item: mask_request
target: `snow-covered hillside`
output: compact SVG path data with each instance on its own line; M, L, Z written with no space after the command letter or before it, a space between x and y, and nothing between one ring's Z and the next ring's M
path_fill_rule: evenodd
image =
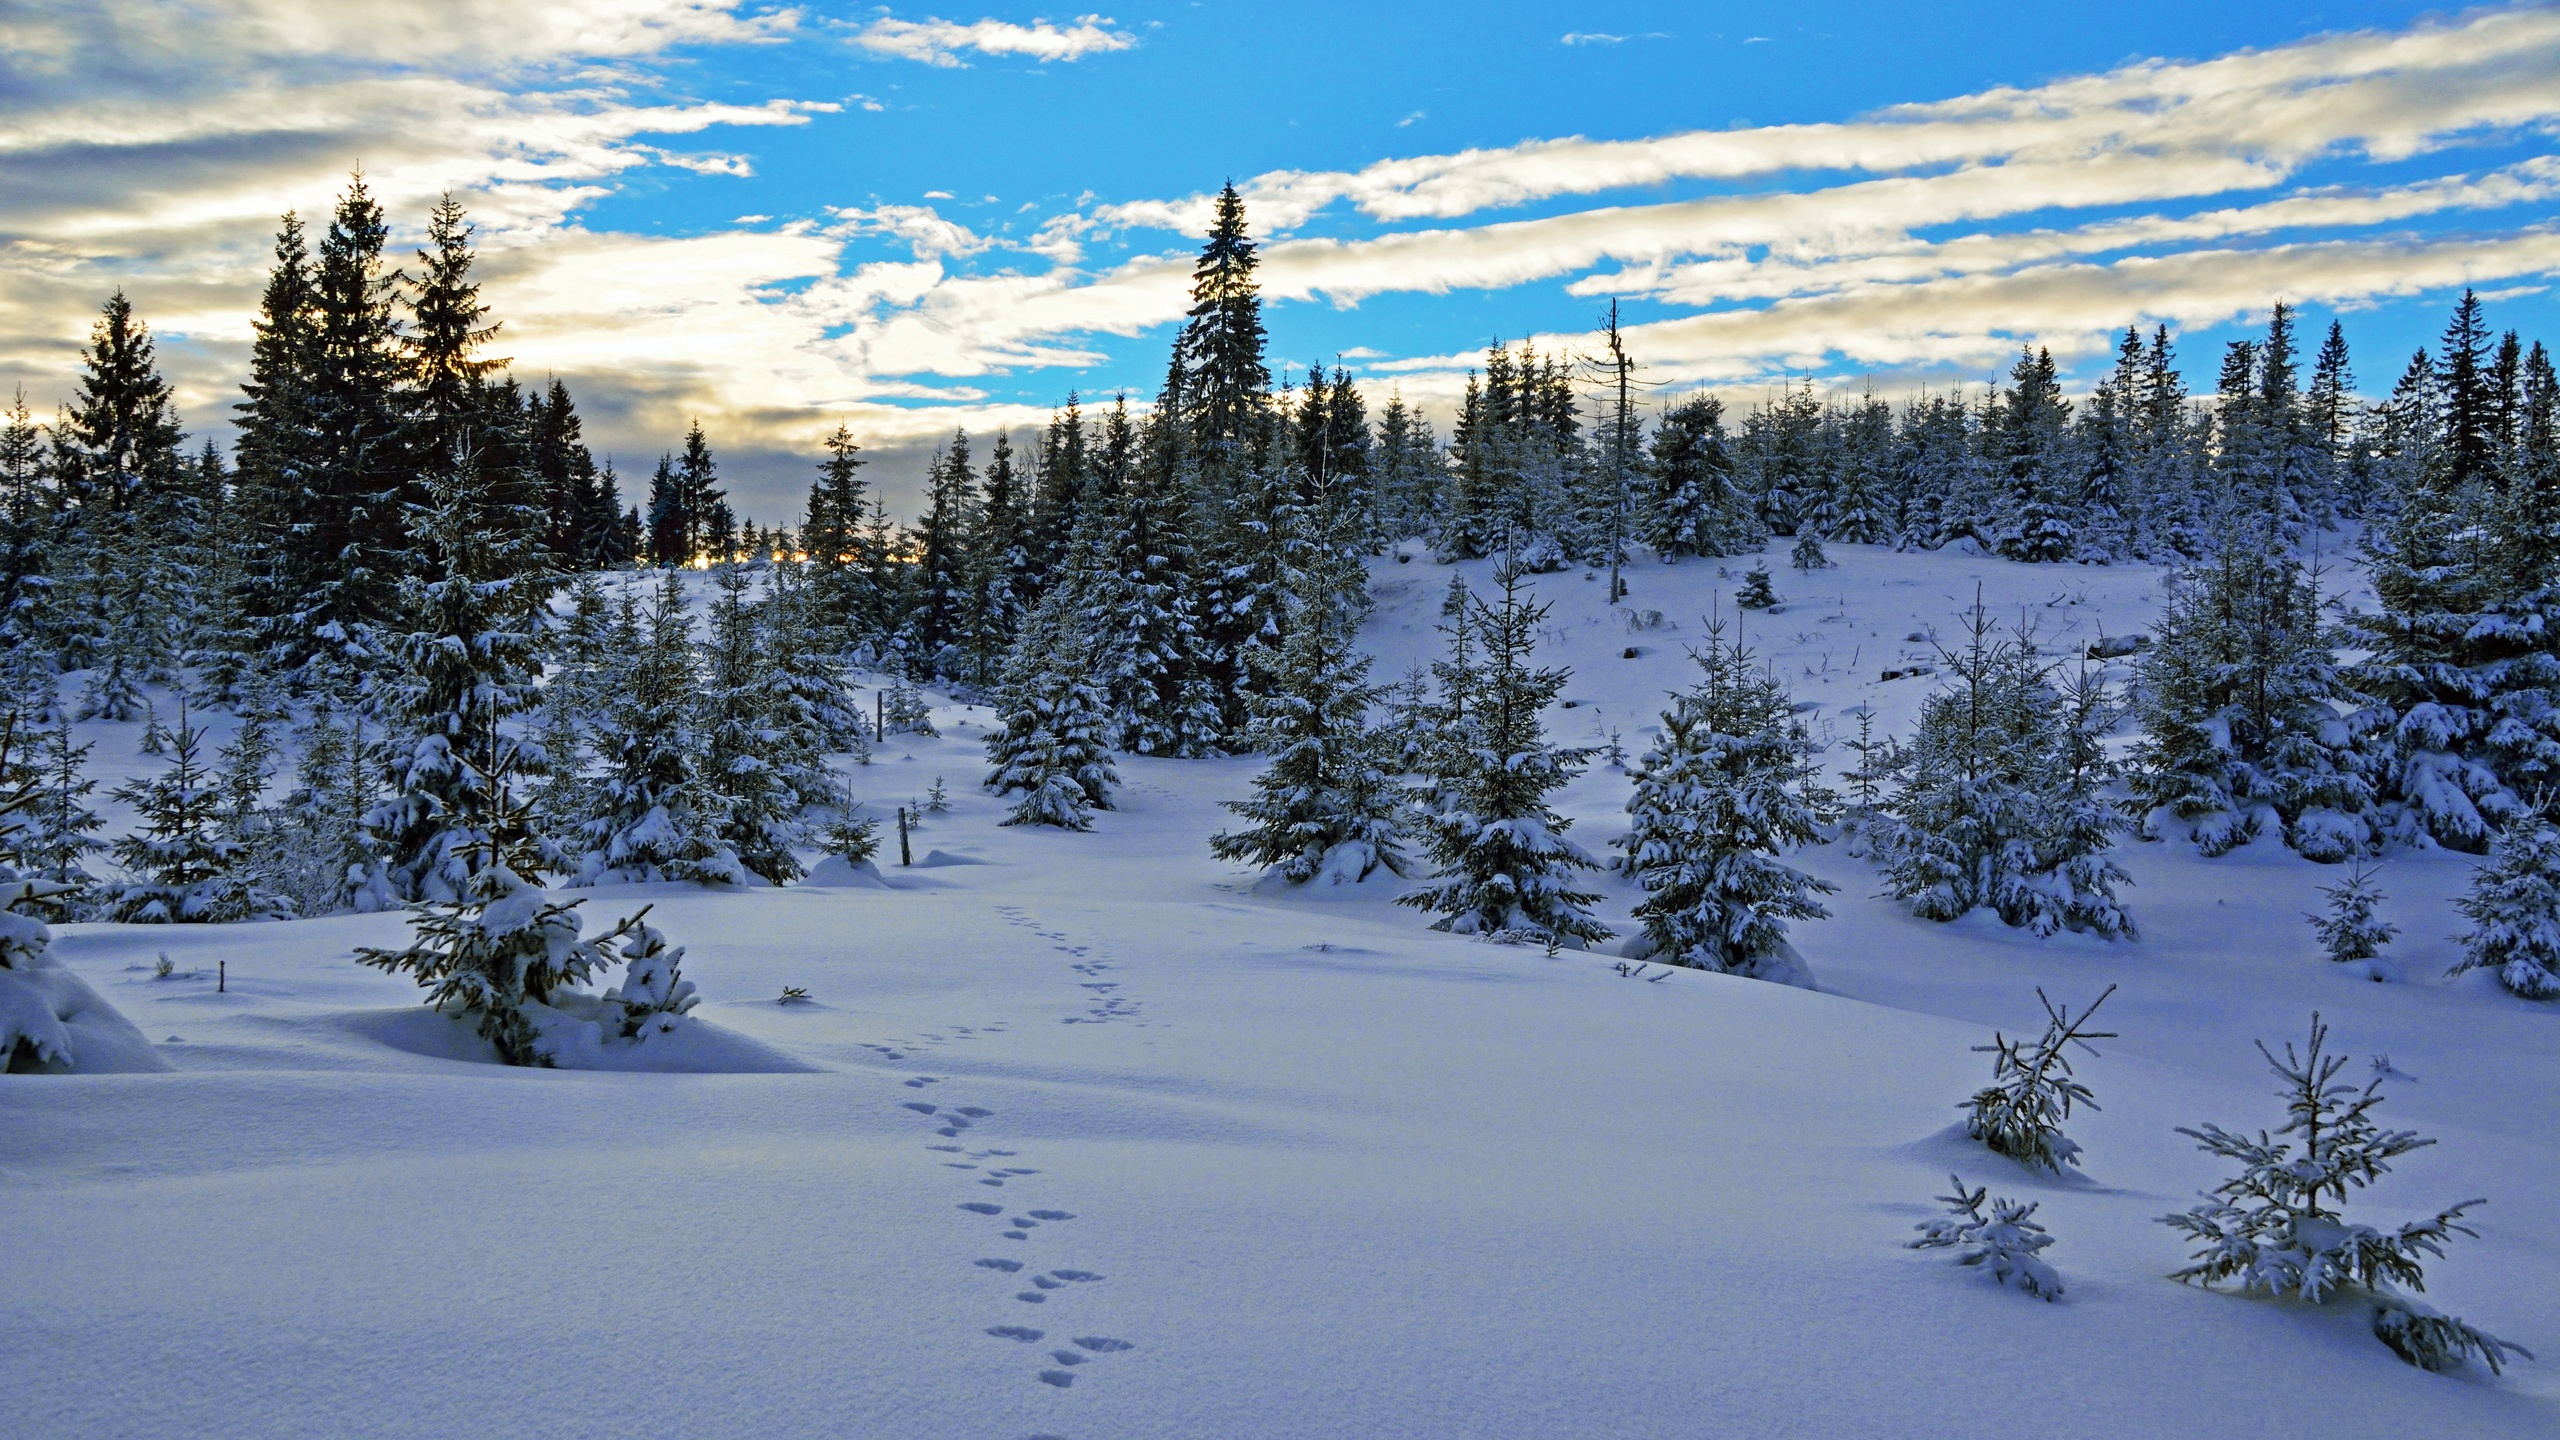
M590 930L648 903L701 991L710 1031L676 1074L512 1069L352 951L406 940L396 914L240 926L58 926L61 960L143 1029L171 1073L10 1078L0 1085L0 1179L13 1214L0 1264L0 1412L24 1435L930 1437L2545 1436L2560 1422L2560 1011L2512 998L2483 973L2446 981L2470 857L2396 854L2380 870L2401 984L2326 963L2304 918L2336 875L2265 841L2211 861L2175 844L2123 845L2137 940L2035 939L1979 914L1946 925L1914 920L1841 845L1799 859L1839 887L1832 919L1794 927L1819 991L1490 943L1432 933L1389 881L1283 894L1207 851L1258 762L1121 759L1118 805L1085 834L998 826L1006 807L978 791L989 712L949 704L933 739L893 735L852 785L879 812L948 782L953 805L912 836L913 865L777 890L625 885L581 892ZM2227 1173L2175 1127L2273 1128L2282 1108L2253 1040L2300 1041L2316 1008L2349 1052L2390 1057L2383 1120L2437 1137L2348 1210L2387 1225L2478 1195L2480 1235L2429 1266L2429 1300L2545 1355L2496 1378L2419 1372L2373 1341L2360 1310L2244 1299L2172 1283L2186 1246L2157 1220ZM2160 574L1839 547L1829 571L1776 570L1782 609L1748 616L1744 636L1835 741L1871 706L1878 734L1908 734L1931 677L1906 674L1974 597L2061 649L2146 625ZM1621 607L1577 569L1537 580L1553 607L1539 660L1574 667L1550 733L1637 753L1742 562L1637 566ZM1974 1045L2042 1023L2036 991L2079 1005L2113 985L2100 1056L2079 1062L2103 1109L2073 1115L2086 1175L2041 1177L1962 1138L1955 1107L1990 1076ZM1949 1174L2039 1204L2067 1295L2050 1306L1904 1243ZM1366 631L1383 680L1428 657L1451 569L1412 555L1376 562ZM1601 762L1557 797L1593 851L1624 827L1628 775ZM140 726L96 724L101 773L121 779ZM1609 874L1600 917L1624 931L1634 887Z

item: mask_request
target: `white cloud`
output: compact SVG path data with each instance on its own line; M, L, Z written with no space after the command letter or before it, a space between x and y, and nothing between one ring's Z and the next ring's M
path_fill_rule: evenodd
M850 37L854 45L877 55L948 67L965 65L964 53L973 51L986 56L1024 56L1043 63L1078 60L1090 54L1127 50L1138 44L1136 37L1116 29L1111 18L1096 14L1077 17L1073 25L1058 25L1044 19L1025 25L992 19L961 23L935 18L915 22L884 17L860 28Z
M1572 32L1561 36L1559 43L1568 46L1613 46L1623 43L1628 37L1622 35L1594 32Z

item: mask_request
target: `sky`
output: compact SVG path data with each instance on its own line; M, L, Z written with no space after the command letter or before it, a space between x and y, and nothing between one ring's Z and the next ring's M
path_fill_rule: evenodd
M2155 3L2112 7L1823 5L1120 5L1105 13L684 0L0 0L0 390L21 385L40 419L70 395L89 323L120 286L154 328L191 430L225 441L278 215L322 217L358 168L387 207L404 257L441 191L472 213L501 354L521 378L565 378L599 452L641 475L699 419L743 514L792 522L826 432L851 424L895 513L908 512L929 450L953 431L1034 426L1069 393L1143 400L1158 388L1211 194L1238 184L1262 252L1274 367L1344 366L1378 406L1392 392L1442 417L1493 341L1581 354L1613 299L1654 402L1713 386L1744 405L1793 377L1891 395L1996 380L2024 343L2048 347L2084 387L2127 324L2170 326L2192 383L2209 390L2222 348L2287 300L2315 331L2343 320L2365 392L2383 393L2467 285L2483 292L2494 324L2559 342L2560 8Z

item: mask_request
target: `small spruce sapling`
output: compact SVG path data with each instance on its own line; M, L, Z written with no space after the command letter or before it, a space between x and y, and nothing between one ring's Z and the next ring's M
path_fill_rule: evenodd
M1954 1194L1937 1197L1950 1210L1948 1217L1919 1223L1920 1237L1906 1243L1910 1249L1956 1249L1960 1265L1981 1267L1995 1282L2049 1302L2059 1299L2065 1290L2056 1271L2039 1257L2055 1238L2033 1219L2039 1202L2022 1203L2006 1197L1988 1199L1990 1214L1983 1213L1988 1187L1966 1188L1960 1177L1950 1174Z
M2497 844L2495 856L2477 871L2470 891L2456 906L2474 927L2459 939L2465 956L2451 973L2490 968L2511 993L2530 999L2560 999L2560 829L2538 818L2515 825Z
M1734 596L1735 605L1746 610L1771 610L1779 604L1781 598L1773 590L1769 571L1765 565L1755 565L1747 572L1744 585Z
M1807 529L1800 533L1791 551L1790 562L1795 569L1807 572L1827 568L1832 565L1823 547L1823 538L1818 531Z
M941 814L949 812L952 808L944 778L937 775L930 785L920 810L926 813Z
M2075 1046L2093 1056L2098 1053L2089 1042L2117 1034L2087 1030L2087 1024L2116 987L2112 985L2075 1017L2066 1006L2056 1006L2039 987L2037 995L2048 1017L2047 1029L2031 1044L1995 1032L1994 1043L1971 1048L1995 1055L1993 1083L1965 1102L1967 1134L1995 1152L2059 1175L2064 1165L2078 1166L2080 1147L2060 1130L2075 1104L2097 1110L2092 1091L2074 1076L2068 1051Z
M2181 1131L2208 1153L2241 1163L2242 1171L2205 1195L2206 1203L2159 1220L2197 1242L2193 1263L2170 1277L2207 1286L2236 1280L2243 1290L2324 1303L2343 1293L2361 1294L2372 1303L2374 1334L2410 1363L2434 1371L2450 1370L2476 1355L2496 1373L2510 1356L2532 1357L2523 1348L2428 1308L2402 1292L2424 1290L2422 1267L2453 1235L2477 1236L2461 1219L2484 1200L2468 1200L2388 1232L2343 1219L2347 1192L2368 1186L2390 1171L2392 1159L2436 1142L2409 1131L2384 1130L2371 1115L2383 1098L2379 1074L2361 1090L2336 1079L2349 1057L2326 1051L2327 1027L2315 1011L2307 1050L2298 1053L2290 1041L2281 1060L2260 1041L2257 1048L2282 1084L2289 1119L2272 1136L2262 1130L2254 1138L2210 1125Z
M2384 897L2373 881L2373 871L2358 862L2342 882L2318 889L2329 901L2328 914L2307 917L2331 961L2340 963L2377 961L2383 947L2399 933L2398 927L2380 919L2375 911Z
M643 922L647 906L625 923L631 934L621 947L627 970L622 984L607 991L604 997L607 1014L617 1019L621 1038L635 1040L673 1032L699 1001L695 986L679 974L684 947L669 947L663 934Z

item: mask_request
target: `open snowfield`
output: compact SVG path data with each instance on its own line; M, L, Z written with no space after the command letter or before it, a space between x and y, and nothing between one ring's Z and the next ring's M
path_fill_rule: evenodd
M12 1216L0 1258L0 1434L73 1437L1114 1437L2553 1436L2560 1417L2560 1012L2509 997L2485 974L2445 980L2468 857L2399 854L2380 870L2402 983L2377 984L2324 962L2302 917L2336 875L2265 842L2211 862L2177 846L2124 844L2138 941L2035 940L1979 915L1947 926L1911 919L1839 845L1802 862L1841 886L1833 920L1795 927L1820 992L1689 972L1629 981L1606 958L1435 935L1387 882L1322 896L1275 895L1206 850L1258 763L1121 760L1120 806L1086 835L998 827L1004 807L977 791L987 712L944 706L939 740L894 735L854 784L880 813L947 778L953 799L881 882L727 892L655 885L585 891L590 929L648 902L706 997L696 1074L510 1070L350 951L406 936L399 915L221 927L59 926L58 954L147 1033L170 1073L0 1080L0 1187ZM2476 1195L2481 1236L2429 1267L2429 1300L2545 1356L2496 1379L2410 1369L2368 1335L2359 1306L2317 1310L2178 1286L2181 1239L2153 1221L2222 1176L2176 1125L2273 1126L2281 1104L2250 1041L2300 1039L2316 1007L2351 1053L2390 1055L2387 1121L2439 1138L2348 1210L2391 1225ZM2160 574L1835 548L1836 570L1777 574L1783 612L1750 617L1745 638L1842 738L1858 703L1905 736L1930 679L1884 681L1975 596L2062 647L2146 625ZM1578 569L1538 581L1556 606L1540 661L1575 668L1550 733L1577 744L1617 727L1633 761L1733 561L1634 568L1627 608L1666 617L1633 634ZM2086 1177L2038 1178L1949 1131L1990 1067L1967 1047L2040 1022L2035 990L2083 1003L2112 983L2100 1056L2081 1067L2105 1109L2073 1119ZM1903 1243L1950 1171L2041 1203L2068 1296L2049 1306ZM1430 655L1448 567L1383 559L1373 571L1378 680ZM1627 776L1600 763L1560 796L1595 853L1622 827ZM107 784L139 769L135 725L90 725ZM1602 917L1625 930L1634 887L1610 875Z

